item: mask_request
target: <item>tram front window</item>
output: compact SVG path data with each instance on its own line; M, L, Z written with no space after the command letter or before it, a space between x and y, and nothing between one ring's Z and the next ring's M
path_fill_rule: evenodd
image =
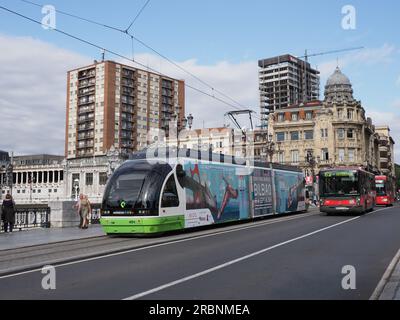
M114 206L119 206L123 208L132 208L138 200L147 172L137 172L133 173L128 173L117 176L111 187L108 197L108 203Z
M110 180L105 191L102 208L107 214L112 214L153 215L158 215L161 190L164 180L172 169L167 165L155 165L140 161L129 163L116 171Z
M344 171L342 172L327 172L322 174L320 183L321 187L321 196L331 196L335 197L348 196L356 196L360 194L358 177L357 173Z

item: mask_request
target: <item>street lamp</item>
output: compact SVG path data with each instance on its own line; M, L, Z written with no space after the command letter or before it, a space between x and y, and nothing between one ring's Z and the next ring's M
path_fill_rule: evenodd
M273 135L271 134L269 134L266 142L266 146L265 148L266 152L270 158L270 162L272 163L273 161L273 157L275 153L275 147L276 145L274 141L273 140Z
M74 181L75 197L75 201L78 201L79 195L78 197L79 187L79 179L75 179Z
M187 123L189 126L189 130L191 130L193 125L194 118L192 114L188 114L190 115L187 117Z

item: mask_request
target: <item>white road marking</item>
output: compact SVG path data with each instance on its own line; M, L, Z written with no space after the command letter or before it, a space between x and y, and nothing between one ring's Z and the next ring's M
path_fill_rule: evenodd
M155 293L174 286L194 279L227 267L232 265L265 253L272 250L294 242L323 232L331 229L351 222L362 218L362 216L358 216L353 218L315 231L292 239L261 250L227 262L206 270L177 280L160 286L147 291L145 291L124 299L122 300L136 300ZM380 212L389 209L389 208L374 211L374 213Z
M308 213L299 215L280 218L268 221L264 221L260 223L254 222L257 224L253 225L244 227L240 227L224 231L221 231L208 234L181 239L163 243L129 250L116 253L109 254L103 255L96 257L83 259L76 258L79 260L75 261L61 264L57 264L53 267L58 268L78 264L107 258L131 253L164 246L185 242L204 238L211 237L234 232L239 231L255 228L261 227L267 225L290 221L313 216L315 215L319 215L319 211L318 213ZM41 271L43 268L39 268L30 270L7 275L0 276L0 280L8 278L15 277ZM74 260L74 256L68 259L70 260Z

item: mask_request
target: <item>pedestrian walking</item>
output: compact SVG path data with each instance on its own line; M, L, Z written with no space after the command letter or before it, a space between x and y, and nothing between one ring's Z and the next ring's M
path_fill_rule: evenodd
M2 212L1 216L4 226L4 232L6 233L10 232L11 234L13 231L14 226L15 222L15 216L16 212L15 208L15 204L11 195L7 194L5 199L2 204Z
M90 201L89 201L87 196L83 196L83 199L81 199L80 204L80 212L81 218L83 222L82 225L82 229L88 229L89 221L89 217L91 213L92 210Z
M78 214L80 218L80 222L79 227L81 229L83 225L83 221L81 213L81 202L84 198L84 196L85 195L81 194L80 193L79 198L76 204L74 205L74 209L77 210L77 214Z

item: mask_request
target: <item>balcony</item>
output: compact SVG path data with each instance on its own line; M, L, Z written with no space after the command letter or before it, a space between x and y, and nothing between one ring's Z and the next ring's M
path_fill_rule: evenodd
M88 113L90 113L94 112L95 108L95 106L93 105L89 106L86 106L79 108L78 113L80 115Z
M89 86L91 87L86 87L82 89L80 89L78 93L78 97L89 95L90 95L94 94L95 90L95 87L93 86Z
M93 148L94 144L94 142L89 142L91 143L79 143L77 147L77 149L82 149Z
M96 82L95 79L91 79L89 80L84 80L80 81L78 87L81 88L87 87L94 86Z
M83 105L92 104L95 100L95 96L93 95L85 97L79 99L78 104L79 106Z
M79 134L78 137L78 141L87 140L93 139L94 137L94 133L88 133L84 134Z
M82 131L93 130L94 128L94 123L92 124L87 124L78 126L78 131Z
M94 114L92 113L87 116L82 116L78 118L78 124L80 124L88 122L92 122L94 119Z
M78 77L79 80L88 78L93 77L97 76L96 75L96 70L94 69L88 69L90 70L86 70L79 72Z

